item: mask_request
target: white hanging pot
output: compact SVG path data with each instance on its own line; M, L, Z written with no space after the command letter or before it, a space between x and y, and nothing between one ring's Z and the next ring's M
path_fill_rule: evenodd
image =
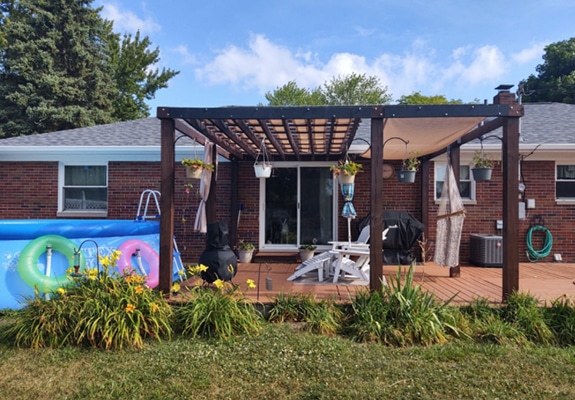
M186 174L187 178L196 179L201 179L202 174L203 170L203 167L196 168L186 167Z
M355 175L348 175L340 174L338 175L339 183L342 184L347 184L354 183L355 179Z
M272 168L271 164L263 163L256 162L255 164L254 162L254 168L255 176L258 178L268 178L271 176Z

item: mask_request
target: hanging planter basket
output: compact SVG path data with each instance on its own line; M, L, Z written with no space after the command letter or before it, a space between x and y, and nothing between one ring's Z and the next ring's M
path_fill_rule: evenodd
M272 171L272 166L269 160L269 156L267 151L267 147L265 145L265 137L261 142L260 148L257 155L254 165L254 170L256 178L270 178Z
M199 166L201 167L186 167L186 174L187 178L196 179L201 179L203 170L203 167Z
M271 164L258 163L257 160L255 164L254 162L254 170L256 178L268 178L271 176L272 168Z
M402 183L414 183L415 181L416 171L414 170L401 170L397 172L398 180L398 181Z
M346 175L340 174L338 175L339 183L342 184L347 184L354 183L355 179L355 175Z
M492 170L492 168L472 168L472 172L474 180L477 181L487 181L491 180Z

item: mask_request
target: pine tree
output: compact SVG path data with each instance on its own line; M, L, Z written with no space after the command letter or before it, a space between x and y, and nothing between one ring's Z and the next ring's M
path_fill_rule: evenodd
M99 10L90 8L91 0L12 0L10 14L4 19L3 32L5 43L1 56L0 85L0 136L7 137L67 129L111 122L113 118L112 100L116 89L108 56L109 52L106 37L111 33L111 24L99 17Z

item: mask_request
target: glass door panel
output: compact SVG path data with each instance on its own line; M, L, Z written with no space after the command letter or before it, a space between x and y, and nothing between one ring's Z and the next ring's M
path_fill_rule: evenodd
M302 167L300 177L301 185L300 239L299 244L311 244L315 240L318 245L328 244L328 241L333 240L333 179L332 174L329 168L307 167Z
M271 177L266 179L265 184L266 211L265 218L265 244L272 244L297 245L297 196L298 192L297 177L297 168L274 168L273 172Z

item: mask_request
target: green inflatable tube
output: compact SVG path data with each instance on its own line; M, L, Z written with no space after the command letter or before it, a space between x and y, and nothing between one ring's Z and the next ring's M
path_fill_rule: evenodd
M37 238L29 243L22 251L19 257L17 268L21 278L31 287L36 287L39 291L44 293L53 292L69 283L66 274L57 277L47 276L38 269L38 260L42 254L46 253L46 246L51 245L53 250L64 254L69 260L69 268L73 268L74 260L73 256L77 248L76 244L70 240L62 236L56 235L46 235ZM83 253L80 253L80 270L84 270L86 261Z

